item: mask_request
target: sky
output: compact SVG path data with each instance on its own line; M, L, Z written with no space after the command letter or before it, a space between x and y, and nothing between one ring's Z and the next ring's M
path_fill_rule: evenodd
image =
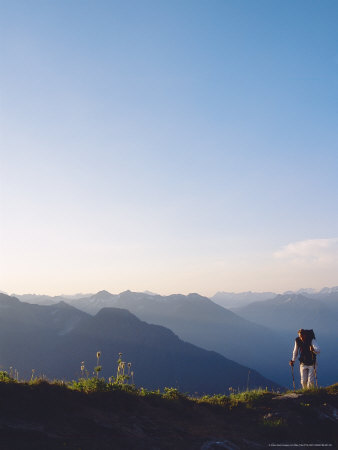
M337 123L338 27L338 3L334 0L94 0L0 0L0 214L0 290L10 293L67 294L105 290L112 292L148 290L162 294L198 292L210 296L219 291L282 291L338 285L338 130Z

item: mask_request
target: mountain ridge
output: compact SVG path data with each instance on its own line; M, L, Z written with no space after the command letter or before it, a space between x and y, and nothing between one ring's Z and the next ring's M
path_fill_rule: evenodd
M121 351L133 365L136 382L148 388L163 388L167 386L178 386L185 392L199 392L204 393L223 392L235 384L243 388L248 383L248 373L250 369L250 386L264 386L279 387L276 383L272 382L255 371L213 352L205 350L182 340L169 329L159 325L147 324L125 309L119 308L111 308L103 309L93 316L66 304L52 305L32 305L7 297L6 301L12 306L0 309L0 362L3 368L11 366L27 377L32 369L49 377L68 378L79 376L81 361L85 361L86 368L94 367L97 363L95 357L97 350L101 352L102 375L108 378L116 370L114 360Z
M283 352L285 361L289 359L287 347L273 331L262 325L253 323L222 307L208 298L195 293L185 296L181 294L173 294L169 296L150 295L143 293L125 291L118 295L102 296L98 293L88 299L71 302L84 311L94 315L101 308L107 305L120 308L126 308L142 320L147 322L164 326L170 329L183 340L208 350L217 352L230 359L243 365L248 366L265 374L268 378L273 379L281 385L289 382L288 370L283 363L283 358L276 362L276 367L272 368L269 360L274 357L276 348ZM267 347L263 356L257 349ZM269 336L269 346L265 345Z

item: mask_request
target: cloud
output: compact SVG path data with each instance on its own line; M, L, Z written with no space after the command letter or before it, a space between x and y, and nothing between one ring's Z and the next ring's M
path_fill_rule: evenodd
M298 264L323 265L330 264L338 262L338 238L333 238L329 239L313 239L295 242L287 245L273 254L274 257L279 260L286 260L290 262Z

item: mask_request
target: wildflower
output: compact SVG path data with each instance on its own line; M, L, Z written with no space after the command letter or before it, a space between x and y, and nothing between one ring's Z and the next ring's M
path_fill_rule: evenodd
M101 355L101 351L98 351L96 355L97 357L97 366L94 370L96 371L97 379L98 377L98 373L101 369L103 367L99 366L99 360Z

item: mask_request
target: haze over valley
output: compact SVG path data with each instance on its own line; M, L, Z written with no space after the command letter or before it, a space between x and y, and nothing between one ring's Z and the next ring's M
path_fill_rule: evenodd
M278 385L252 370L248 378L249 369L214 352L207 351L181 340L170 330L161 326L148 324L142 321L125 309L105 307L92 316L73 307L62 301L52 305L39 305L24 303L13 297L0 293L0 358L2 368L15 367L22 377L29 377L33 368L36 373L50 378L69 379L79 378L81 374L80 367L83 360L87 369L91 373L95 363L95 356L98 350L102 353L102 376L108 379L116 373L116 361L120 352L132 363L136 384L150 389L163 389L167 386L176 387L185 392L198 393L228 393L230 387L245 389L249 386L253 387L264 386L277 389Z
M153 293L140 293L128 291L117 294L101 291L95 294L56 297L27 294L10 297L2 293L2 305L0 317L4 324L3 329L2 365L18 365L25 375L35 366L50 376L75 377L79 372L79 360L94 361L95 352L102 347L106 358L127 350L129 360L138 367L135 379L147 386L165 385L166 380L182 385L187 390L209 392L216 388L228 389L234 379L226 368L226 364L242 367L241 383L243 388L249 370L260 374L278 385L290 387L290 370L288 364L293 348L293 342L299 328L314 329L322 351L319 357L319 380L322 385L334 384L338 370L337 348L338 328L338 288L327 288L316 292L311 291L291 292L275 295L268 299L261 293L227 294L222 296L243 305L243 298L248 304L228 309L199 294L161 296ZM19 345L20 337L26 328L33 332L32 342L43 341L44 348L29 346L33 352L29 365L27 349L23 352L25 364L21 361L19 355L22 349ZM198 359L213 358L212 354L220 362L224 361L224 373L215 367L212 378L204 381L206 362L197 363ZM154 331L147 336L149 324L156 324L158 336ZM189 359L192 351L199 355L195 363ZM9 341L17 344L12 348L4 343ZM43 331L49 336L42 339L39 334ZM40 360L36 355L44 352L44 357ZM251 383L259 383L250 375ZM202 349L218 353L203 353ZM152 367L159 360L158 368ZM170 378L168 373L177 374ZM181 350L185 341L186 349ZM181 370L175 369L177 363ZM256 301L263 296L264 300ZM41 366L43 360L46 367ZM219 379L216 372L221 374Z

